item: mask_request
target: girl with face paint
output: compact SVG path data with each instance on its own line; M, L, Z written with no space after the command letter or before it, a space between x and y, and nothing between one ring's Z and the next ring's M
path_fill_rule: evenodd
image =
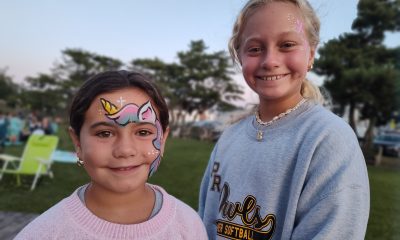
M85 82L74 97L70 110L70 125L69 132L75 147L79 164L85 169L91 180L88 184L80 187L71 195L38 217L20 232L16 239L173 239L207 239L205 228L196 212L187 205L170 195L161 187L147 183L147 179L157 170L161 160L169 130L168 125L169 113L164 99L154 84L142 74L136 72L118 71L110 71L96 75Z
M364 239L369 213L369 185L365 161L354 132L345 122L322 106L323 98L317 87L313 86L306 78L306 73L312 69L315 51L319 40L319 21L310 4L305 0L249 0L241 11L235 23L229 45L231 55L241 69L246 83L259 97L259 104L254 114L244 119L227 129L220 138L213 151L201 185L199 207L199 212L205 224L210 239Z

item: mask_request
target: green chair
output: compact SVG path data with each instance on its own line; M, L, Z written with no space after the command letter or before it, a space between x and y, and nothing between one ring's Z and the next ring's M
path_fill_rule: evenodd
M0 154L0 160L4 161L3 167L0 171L0 181L2 178L3 174L15 174L17 178L17 186L21 185L20 175L35 175L31 186L31 190L34 190L38 180L42 175L47 175L53 178L53 174L51 170L52 158L52 153L56 150L59 138L57 136L49 135L31 135L28 139L26 144L21 158L5 154Z

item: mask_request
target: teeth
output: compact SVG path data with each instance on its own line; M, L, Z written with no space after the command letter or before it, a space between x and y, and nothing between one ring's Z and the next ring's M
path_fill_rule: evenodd
M133 167L121 167L116 169L119 169L117 170L124 171L129 170Z
M270 76L260 77L261 80L268 81L274 81L279 79L283 77L285 75L276 75L274 76Z

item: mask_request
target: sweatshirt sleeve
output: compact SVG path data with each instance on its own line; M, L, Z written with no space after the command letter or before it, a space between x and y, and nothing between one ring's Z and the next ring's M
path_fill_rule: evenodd
M207 196L208 188L210 180L213 162L214 160L216 150L216 146L212 151L211 156L206 169L204 173L200 187L199 199L199 203L198 212L200 216L201 219L204 219L204 214L205 204Z
M368 176L364 158L355 135L350 128L334 128L334 130L322 135L321 139L315 149L304 184L298 204L298 208L296 213L295 224L291 239L364 239L369 215L370 197Z

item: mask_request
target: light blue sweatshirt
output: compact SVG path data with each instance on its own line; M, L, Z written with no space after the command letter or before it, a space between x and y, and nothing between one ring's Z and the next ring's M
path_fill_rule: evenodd
M264 127L255 122L255 116L250 116L227 129L220 138L213 151L201 184L199 206L199 213L205 224L210 239L299 239L303 240L314 239L364 239L369 215L370 197L368 177L365 161L354 132L343 120L321 106L308 100L297 109L268 127ZM258 130L263 131L263 140L258 142L256 138Z

